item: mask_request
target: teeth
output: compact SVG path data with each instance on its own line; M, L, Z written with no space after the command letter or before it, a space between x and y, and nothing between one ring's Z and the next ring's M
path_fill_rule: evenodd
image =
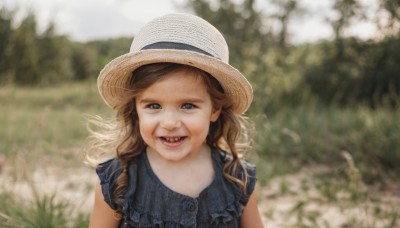
M179 137L173 137L171 138L165 138L166 141L172 143L178 142L181 138Z

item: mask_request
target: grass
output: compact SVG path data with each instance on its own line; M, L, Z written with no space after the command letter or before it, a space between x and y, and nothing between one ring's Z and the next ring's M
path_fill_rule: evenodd
M77 228L82 227L88 227L88 215L81 213L71 216L74 212L73 209L75 205L67 201L61 202L57 202L55 199L55 194L40 196L37 195L31 202L22 202L15 197L10 193L4 192L0 194L0 203L2 210L0 213L0 224L4 227L35 228L50 227L72 227Z
M85 113L96 114L106 114L110 111L102 102L97 93L97 89L94 83L92 84L78 84L66 85L54 88L21 88L9 87L1 88L0 93L0 121L1 125L0 136L0 147L1 153L9 158L22 154L32 158L49 157L56 160L60 157L64 160L74 160L70 165L82 160L79 153L79 148L87 133L83 116Z
M271 176L295 171L305 165L327 165L333 167L343 166L346 162L343 154L349 154L357 165L364 181L368 184L383 183L387 178L397 181L400 170L399 164L400 160L400 120L397 112L385 109L371 110L363 107L351 109L341 109L333 107L313 106L305 106L290 108L285 108L271 115L268 119L264 117L257 117L256 121L258 128L256 143L257 150L263 161L273 160L272 166L268 167L266 172Z
M255 144L258 175L262 188L268 193L261 194L261 201L265 206L263 213L267 221L279 220L285 222L281 227L333 227L331 219L326 217L324 209L336 211L344 217L346 227L395 227L399 225L399 196L397 195L400 158L400 121L396 112L385 109L372 110L365 108L344 109L305 104L297 107L283 107L265 116L253 116L257 127ZM56 87L34 88L24 88L9 86L0 88L0 156L6 157L6 166L0 178L5 184L0 189L0 227L87 227L88 211L81 211L76 203L67 199L60 200L58 196L66 193L57 191L43 192L34 185L30 185L31 199L21 199L12 186L22 183L29 183L38 172L46 172L61 179L73 174L81 175L82 161L82 146L87 135L84 114L111 116L112 112L102 101L98 94L95 82L87 83L61 85ZM72 180L59 190L83 191L91 192L92 183L82 178L82 182ZM289 207L281 209L277 208L285 198L290 199ZM296 177L309 167L312 171L304 178ZM360 213L371 218L366 221ZM379 197L383 191L387 197ZM276 182L276 191L271 190ZM285 178L292 175L296 178ZM390 197L394 199L391 204ZM322 167L322 173L318 167Z

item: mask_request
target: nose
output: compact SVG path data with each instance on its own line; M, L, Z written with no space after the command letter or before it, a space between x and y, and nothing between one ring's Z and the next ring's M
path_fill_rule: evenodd
M180 127L181 126L181 122L179 116L179 114L174 111L168 110L164 110L164 111L161 118L160 125L163 128L167 130L173 130Z

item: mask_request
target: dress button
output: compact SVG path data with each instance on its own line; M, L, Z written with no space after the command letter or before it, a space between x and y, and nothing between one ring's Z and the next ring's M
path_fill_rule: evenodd
M187 210L192 212L196 210L196 204L193 202L187 202L186 206Z

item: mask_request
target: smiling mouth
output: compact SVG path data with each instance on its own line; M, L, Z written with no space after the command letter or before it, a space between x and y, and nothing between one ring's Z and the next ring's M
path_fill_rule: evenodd
M182 141L185 137L161 137L161 139L169 143L174 143Z

